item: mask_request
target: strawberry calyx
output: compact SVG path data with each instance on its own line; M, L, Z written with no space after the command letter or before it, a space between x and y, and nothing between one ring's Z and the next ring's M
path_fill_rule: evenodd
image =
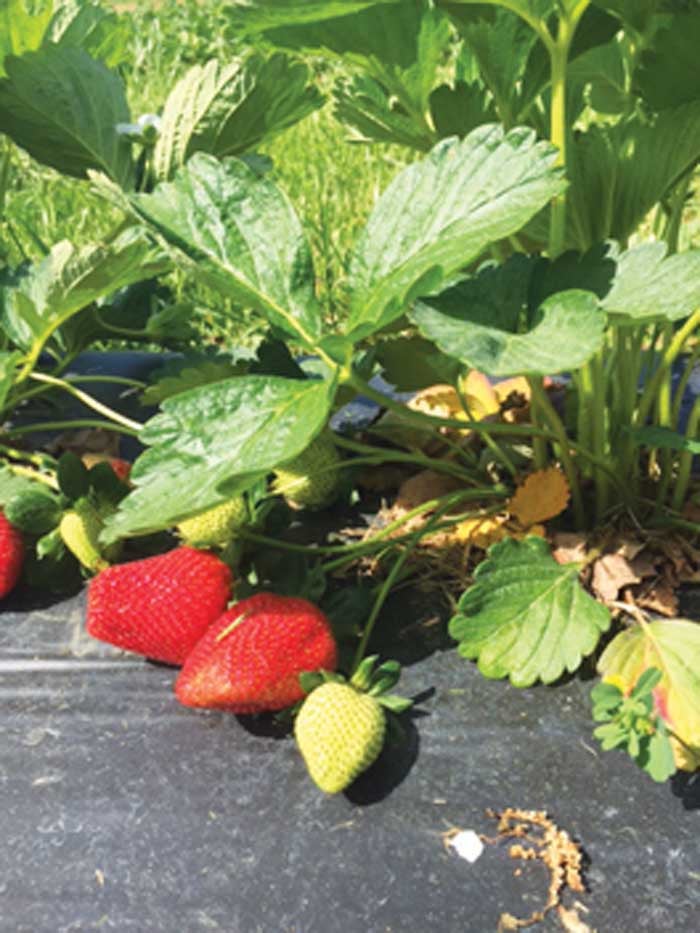
M388 693L400 679L401 666L398 661L388 660L378 665L379 655L371 655L363 659L349 679L337 672L325 671L305 672L299 675L300 686L307 695L322 684L334 682L348 685L360 693L364 693L376 699L381 706L390 711L399 714L409 709L413 704L412 700L402 696Z

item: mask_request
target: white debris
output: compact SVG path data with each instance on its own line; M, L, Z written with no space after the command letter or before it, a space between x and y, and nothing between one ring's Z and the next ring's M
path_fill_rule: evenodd
M478 834L472 830L460 830L459 832L452 834L446 840L446 844L452 847L459 856L471 863L475 863L482 854L484 850L484 845Z

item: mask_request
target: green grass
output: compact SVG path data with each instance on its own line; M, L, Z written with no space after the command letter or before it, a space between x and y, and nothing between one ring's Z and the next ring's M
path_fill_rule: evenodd
M330 104L262 147L273 160L276 181L287 192L305 224L313 251L319 297L328 321L342 320L346 305L345 286L349 252L378 195L411 154L385 146L349 144L346 130L335 120ZM223 2L168 1L161 3L115 3L111 4L129 18L133 37L130 60L121 70L126 84L132 115L159 111L170 88L190 66L217 57L225 61L245 50L228 35ZM67 178L38 164L10 145L10 174L4 213L0 210L0 259L12 264L40 259L51 245L67 237L79 246L100 241L119 220L119 214L91 193L87 181ZM180 297L194 301L203 338L228 343L240 340L256 327L244 309L236 309L180 279L176 283ZM330 91L330 71L318 62L313 64L323 91Z

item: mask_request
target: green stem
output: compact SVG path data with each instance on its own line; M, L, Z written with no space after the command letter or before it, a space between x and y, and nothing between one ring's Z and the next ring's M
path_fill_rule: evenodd
M97 428L137 436L138 432L108 421L101 421L97 419L71 419L73 420L54 421L9 428L4 431L7 436L14 437L45 431L91 428Z
M673 430L678 430L679 421L682 404L689 381L694 372L695 366L700 356L700 340L689 356L678 384L673 398L671 419Z
M483 439L496 458L514 478L517 476L517 470L513 462L501 445L487 433L483 435ZM463 410L470 420L474 420L472 412L464 395L458 386L455 387Z
M98 401L88 394L74 387L70 382L41 373L31 373L29 377L35 381L60 388L72 395L88 407L119 425L134 434L138 434L143 428L142 424L126 417L115 411L108 406Z
M674 510L680 511L685 501L690 480L694 453L684 449L680 454L678 472L672 498L671 505ZM700 398L696 398L689 416L685 434L686 439L692 441L696 440L700 423Z
M593 381L593 397L592 416L593 420L592 445L594 453L600 460L605 461L608 453L608 442L607 419L608 415L605 370L603 355L604 351L600 350L596 353L591 362ZM608 508L610 490L608 478L608 474L597 467L594 471L594 478L596 489L596 524L600 523Z
M640 398L634 424L642 427L646 422L653 404L660 390L661 385L671 368L676 358L683 349L686 340L700 324L700 310L697 310L675 334L663 353L657 369L652 377L647 383Z
M559 152L557 163L567 170L567 140L568 136L567 115L567 71L570 47L580 20L591 0L581 0L569 13L561 8L556 38L548 47L550 58L551 92L550 140ZM549 253L550 259L556 258L564 249L566 237L566 194L562 193L553 199L550 213Z
M563 468L569 484L575 518L578 528L586 527L586 519L584 505L577 470L570 453L570 442L563 424L547 395L537 379L531 379L530 383L533 399L537 399L538 404L560 446L559 452Z
M357 647L352 666L351 673L355 671L363 659L368 644L380 612L397 578L407 560L422 538L432 530L442 516L451 507L448 505L437 511L419 532L414 533L413 539L396 559L392 568L380 589L362 633L360 641Z
M26 451L0 443L0 454L15 460L21 460L34 466L39 469L46 469L51 470L56 468L57 461L48 454Z
M344 449L360 453L371 454L374 458L373 462L394 462L415 464L437 472L442 472L453 476L473 486L480 486L479 482L466 471L457 465L450 461L430 458L419 453L411 453L371 446L337 434L334 438L335 445Z

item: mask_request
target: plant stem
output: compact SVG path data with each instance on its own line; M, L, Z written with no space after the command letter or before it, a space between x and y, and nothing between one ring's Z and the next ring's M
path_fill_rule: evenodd
M531 379L530 384L532 393L549 424L560 445L559 452L563 468L569 483L576 524L581 528L585 527L586 521L582 495L577 470L570 452L570 443L564 426L549 399L546 392L541 386L539 380Z
M101 421L97 419L75 419L69 420L46 422L5 429L5 434L12 437L47 431L90 428L95 428L137 436L138 432L116 424L110 421Z
M685 393L690 379L693 374L697 362L700 355L700 340L693 349L685 364L683 373L678 383L673 399L671 421L673 430L677 431L679 426L680 414Z
M57 461L48 454L38 453L23 450L0 443L0 453L12 459L25 461L38 469L56 469Z
M17 475L26 477L43 484L56 491L60 490L57 480L52 475L40 472L30 467L13 463L8 465L8 468Z
M351 670L351 674L355 671L363 659L368 643L381 610L402 568L422 537L432 530L444 513L450 506L448 505L437 511L434 515L419 532L414 533L412 540L397 558L392 568L380 589L362 633L361 638L356 650Z
M682 350L686 340L700 324L700 310L694 312L682 327L676 332L664 351L656 371L652 377L647 383L643 391L637 407L636 417L634 422L636 426L644 426L654 401L658 394L663 380L666 376L676 358Z
M694 454L690 451L684 450L680 453L678 472L671 503L671 507L676 511L680 511L684 503L689 485ZM700 423L700 398L696 398L689 416L685 434L687 440L696 440Z
M476 479L468 472L452 462L446 460L434 459L418 453L411 453L376 447L352 440L341 435L336 435L333 440L336 446L356 452L374 455L374 462L385 462L389 461L415 464L437 472L442 472L456 477L473 486L480 485Z
M98 401L88 394L74 387L70 382L41 373L31 373L29 377L35 381L62 388L75 397L85 405L100 414L110 419L133 434L138 434L143 428L142 424L126 417L115 411L108 406Z
M568 134L566 101L567 91L567 70L570 47L580 20L591 0L581 0L571 11L560 10L557 34L555 40L549 45L551 86L550 141L560 152L556 163L567 169L567 140ZM566 238L566 194L562 193L553 199L551 207L548 251L550 259L556 258L564 249Z

